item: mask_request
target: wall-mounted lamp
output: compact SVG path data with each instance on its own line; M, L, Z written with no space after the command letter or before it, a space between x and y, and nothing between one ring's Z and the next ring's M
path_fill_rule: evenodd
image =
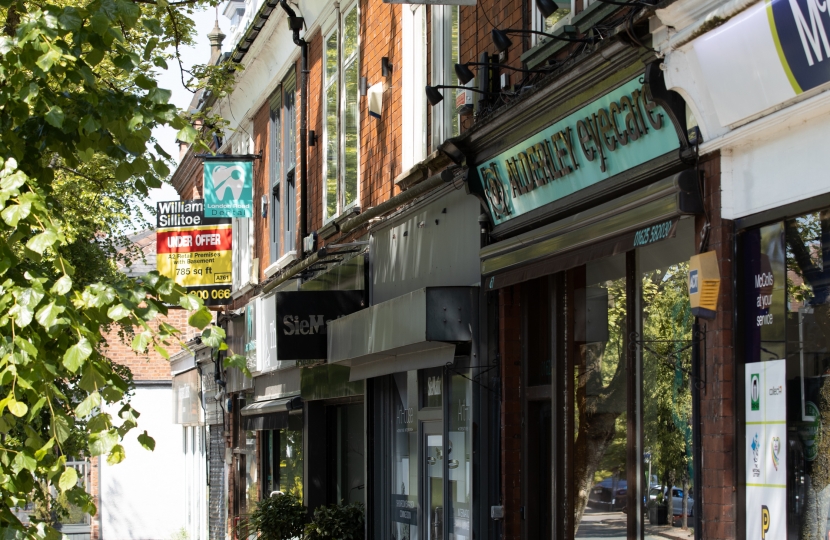
M464 86L450 85L440 85L432 86L426 85L425 90L427 99L431 106L435 106L443 100L443 95L437 90L442 88L455 89L460 89L474 92L486 95L493 95L492 93L483 91L478 89Z
M368 85L368 81L367 77L360 77L359 82L359 95L361 96L365 96L367 95Z
M267 215L268 201L267 196L263 195L261 198L261 217L266 219Z
M536 4L537 8L545 19L554 14L559 8L558 4L552 0L536 0Z
M392 69L392 65L389 61L389 57L382 57L382 76L385 77L389 77L391 74Z
M543 32L531 30L511 29L502 30L494 28L491 33L492 40L497 50L501 53L507 51L513 44L507 35L510 33L524 33L541 35L553 39L570 42L593 43L597 40L593 37L589 38L568 38L561 36L554 35ZM565 33L576 33L576 27L564 27Z
M454 69L457 77L462 84L466 84L474 78L475 74L470 70L468 66L484 66L504 68L525 73L548 73L548 70L534 70L524 69L502 64L497 64L477 62L469 62L462 64L455 64Z
M308 146L316 146L316 141L317 143L318 137L315 131L313 130L309 130L308 135Z

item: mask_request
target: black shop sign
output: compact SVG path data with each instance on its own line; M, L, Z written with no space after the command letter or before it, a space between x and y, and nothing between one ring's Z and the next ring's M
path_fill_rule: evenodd
M282 360L306 360L325 359L327 355L327 322L355 312L365 307L364 291L291 291L276 293L276 327L277 357Z

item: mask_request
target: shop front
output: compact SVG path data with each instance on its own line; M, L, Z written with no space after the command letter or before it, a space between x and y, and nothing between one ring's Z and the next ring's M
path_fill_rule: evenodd
M488 375L479 342L479 291L476 253L479 245L478 202L461 192L445 188L373 231L370 245L372 306L336 320L329 325L327 363L308 372L328 373L331 388L355 385L365 389L367 446L366 478L367 538L409 540L471 540L483 507L489 503L480 460L490 452L476 437L474 425L486 435L490 427L480 419L482 394L487 393Z
M705 179L689 155L683 99L664 90L660 68L634 63L616 67L613 73L594 72L586 79L606 81L582 94L582 104L551 105L539 111L528 132L507 119L459 143L476 159L478 178L470 183L489 213L492 243L480 251L482 283L489 302L499 306L489 314L499 332L491 338L500 352L502 373L501 508L506 536L534 539L567 538L643 538L661 526L697 528L700 461L694 403L701 380L693 366L693 352L701 340L692 338L695 320L688 301L689 259L699 251L704 204L701 187ZM548 89L548 96L567 93L568 88ZM523 110L532 112L534 103L524 103ZM542 92L535 100L551 99Z

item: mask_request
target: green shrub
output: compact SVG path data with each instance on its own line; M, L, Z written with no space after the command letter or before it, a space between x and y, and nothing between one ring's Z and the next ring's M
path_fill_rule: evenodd
M288 540L301 537L304 527L308 521L306 509L298 498L289 494L270 496L258 502L253 512L239 526L239 538L247 538L250 534L259 533L260 540Z
M305 526L305 540L362 540L364 536L365 515L363 503L353 503L348 505L331 505L327 507L318 507L314 512L312 521Z

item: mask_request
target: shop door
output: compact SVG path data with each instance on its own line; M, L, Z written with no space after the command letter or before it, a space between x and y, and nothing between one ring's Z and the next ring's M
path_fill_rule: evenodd
M443 428L441 422L424 422L422 432L422 460L421 465L423 484L422 494L424 498L422 507L425 511L423 517L424 540L444 540L444 469Z

